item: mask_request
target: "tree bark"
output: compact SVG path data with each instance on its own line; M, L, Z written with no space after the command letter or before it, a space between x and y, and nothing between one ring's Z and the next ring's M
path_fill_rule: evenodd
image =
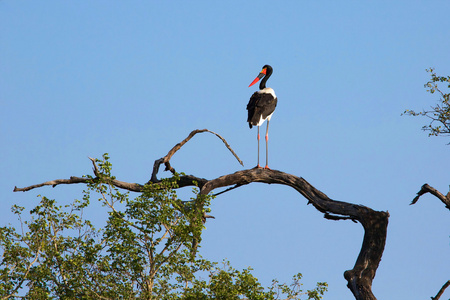
M307 204L311 204L318 210L323 213L325 218L331 220L350 220L361 223L365 232L360 253L353 268L344 272L344 276L348 283L347 285L357 300L375 300L371 287L385 247L389 212L376 211L364 206L330 199L327 195L317 189L304 179L300 177L275 170L254 168L240 171L209 180L191 175L181 176L178 183L179 187L192 186L197 185L200 189L200 195L206 195L219 188L230 187L226 190L218 193L217 195L232 189L255 182L286 185L293 188L308 200ZM156 183L161 182L157 178L159 167L163 162L166 166L166 170L175 171L169 164L170 158L191 138L197 133L204 132L211 132L221 139L236 158L240 160L225 140L217 134L205 129L203 130L195 130L184 140L171 149L166 156L155 161L153 171L149 182ZM60 184L67 184L87 183L93 180L85 177L72 177L68 179L61 179L49 181L43 183L22 188L15 187L14 191L26 191L47 185L56 186ZM129 183L111 178L107 178L109 184L127 190L135 192L142 192L143 184ZM104 175L99 172L94 160L92 159L94 174L97 178L101 175L105 179Z

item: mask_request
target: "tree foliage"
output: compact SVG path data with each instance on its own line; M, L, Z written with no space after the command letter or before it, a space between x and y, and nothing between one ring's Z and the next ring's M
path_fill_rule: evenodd
M100 175L95 178L86 175L90 180L81 200L74 200L71 204L62 205L44 196L40 196L40 203L30 211L31 218L23 220L24 207L14 205L11 210L18 218L21 227L5 226L0 228L0 299L51 299L55 298L74 299L288 299L299 299L304 296L308 299L321 299L327 288L327 283L318 283L315 288L304 292L301 288L301 274L294 275L292 285L282 284L274 280L272 286L265 289L251 273L251 268L237 271L226 261L221 264L208 261L196 253L204 226L203 217L208 210L212 195L199 195L195 188L191 200L183 201L176 194L178 174L157 184L146 183L143 193L134 198L108 183L108 179L114 178L106 153L101 160L97 160ZM107 212L104 227L98 229L83 216L91 206L92 195L96 195Z
M450 134L450 76L440 76L436 74L433 68L427 69L427 70L431 75L431 79L424 85L428 92L432 94L437 93L440 97L437 104L430 107L430 110L424 110L420 112L417 112L413 110L406 110L404 114L415 116L424 116L431 119L430 123L422 127L423 130L429 132L429 136L449 136ZM444 86L445 90L441 87Z

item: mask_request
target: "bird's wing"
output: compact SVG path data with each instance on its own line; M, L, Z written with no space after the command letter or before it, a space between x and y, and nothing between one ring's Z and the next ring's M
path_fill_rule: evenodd
M259 112L262 116L263 119L265 119L274 112L275 109L277 104L277 98L275 98L270 94L262 93L260 98L256 105L256 109L255 110Z
M247 105L248 115L247 123L248 121L249 123L249 127L252 128L252 125L256 125L257 121L256 123L252 122L252 120L254 117L256 108L260 98L261 98L260 94L257 92L255 92L251 97Z
M271 114L273 113L276 107L277 103L277 98L274 98L271 94L255 92L251 97L249 102L247 106L248 113L248 117L247 121L251 129L252 125L256 125L260 122L261 118L264 120Z

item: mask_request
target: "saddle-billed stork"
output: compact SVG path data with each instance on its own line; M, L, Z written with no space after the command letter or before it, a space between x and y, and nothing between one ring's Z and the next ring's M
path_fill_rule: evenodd
M257 168L261 168L259 161L259 144L260 138L259 129L266 119L267 121L267 126L265 138L266 142L266 164L265 169L269 169L268 164L268 136L269 122L277 104L277 98L273 89L266 87L266 83L273 71L272 67L269 65L264 65L262 70L249 86L249 87L253 85L257 82L262 78L259 86L260 90L254 93L251 97L249 102L247 106L248 114L248 119L249 127L256 126L258 127L257 137L258 143L258 161Z

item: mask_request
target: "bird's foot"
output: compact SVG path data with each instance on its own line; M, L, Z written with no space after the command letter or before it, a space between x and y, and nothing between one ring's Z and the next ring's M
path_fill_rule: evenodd
M264 168L264 169L271 170L268 166L267 164Z
M262 169L262 168L259 164L255 167L253 168L255 169Z

